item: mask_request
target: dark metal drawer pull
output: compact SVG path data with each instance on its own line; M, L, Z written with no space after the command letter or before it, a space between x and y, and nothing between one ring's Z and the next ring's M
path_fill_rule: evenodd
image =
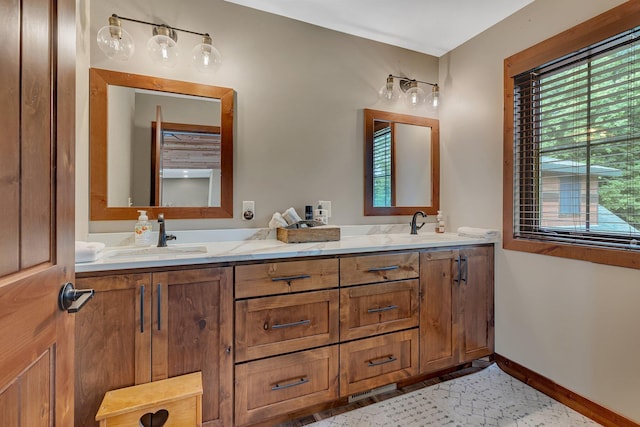
M161 329L161 323L162 299L161 295L162 285L158 283L157 288L157 328L159 332Z
M303 377L298 381L291 383L282 385L278 384L277 384L270 389L273 391L281 390L301 385L307 383L311 381L307 378Z
M399 267L398 265L395 265L391 266L383 267L371 268L366 271L371 272L388 271L398 269Z
M398 309L400 307L396 305L390 305L390 306L379 308L372 308L367 310L368 313L373 313L389 311L394 309Z
M309 320L302 320L300 321L291 323L283 324L275 324L271 326L271 329L278 329L290 327L310 324L312 322Z
M299 276L280 277L272 278L271 280L275 282L276 281L285 281L290 282L293 280L302 279L306 279L312 277L309 275L297 275Z
M368 362L368 366L371 367L378 366L393 362L397 360L398 359L393 356L389 356L378 362L370 361Z
M143 284L140 288L140 332L144 334L144 325L145 315L144 311L145 287Z
M460 278L460 281L465 283L466 284L467 284L468 274L468 261L466 256L461 256L462 274Z

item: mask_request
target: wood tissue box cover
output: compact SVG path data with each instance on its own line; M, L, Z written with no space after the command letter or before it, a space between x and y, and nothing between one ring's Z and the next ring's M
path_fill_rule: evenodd
M277 228L277 239L285 243L302 243L315 242L338 241L340 240L340 228L335 226L318 226L320 227L296 228Z

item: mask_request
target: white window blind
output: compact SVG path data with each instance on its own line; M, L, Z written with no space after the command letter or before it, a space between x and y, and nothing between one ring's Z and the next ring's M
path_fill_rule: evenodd
M393 183L392 158L392 135L391 126L387 126L374 132L373 147L373 207L388 207L392 206L392 187Z
M580 245L640 250L640 70L639 45L640 27L631 30L521 74L514 78L514 237L545 241L556 241Z

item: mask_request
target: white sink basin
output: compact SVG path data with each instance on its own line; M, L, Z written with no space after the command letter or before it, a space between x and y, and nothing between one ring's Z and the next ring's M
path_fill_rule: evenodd
M150 246L152 247L132 248L122 249L110 251L104 255L108 258L138 258L142 257L153 258L170 258L178 256L205 254L208 252L206 246L174 246L160 247Z

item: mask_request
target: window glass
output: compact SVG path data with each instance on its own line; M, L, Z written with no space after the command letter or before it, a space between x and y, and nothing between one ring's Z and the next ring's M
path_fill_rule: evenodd
M638 27L515 76L513 93L514 105L513 232L515 237L546 241L569 242L574 245L623 248L637 250L640 231L640 45L637 39L640 31Z

